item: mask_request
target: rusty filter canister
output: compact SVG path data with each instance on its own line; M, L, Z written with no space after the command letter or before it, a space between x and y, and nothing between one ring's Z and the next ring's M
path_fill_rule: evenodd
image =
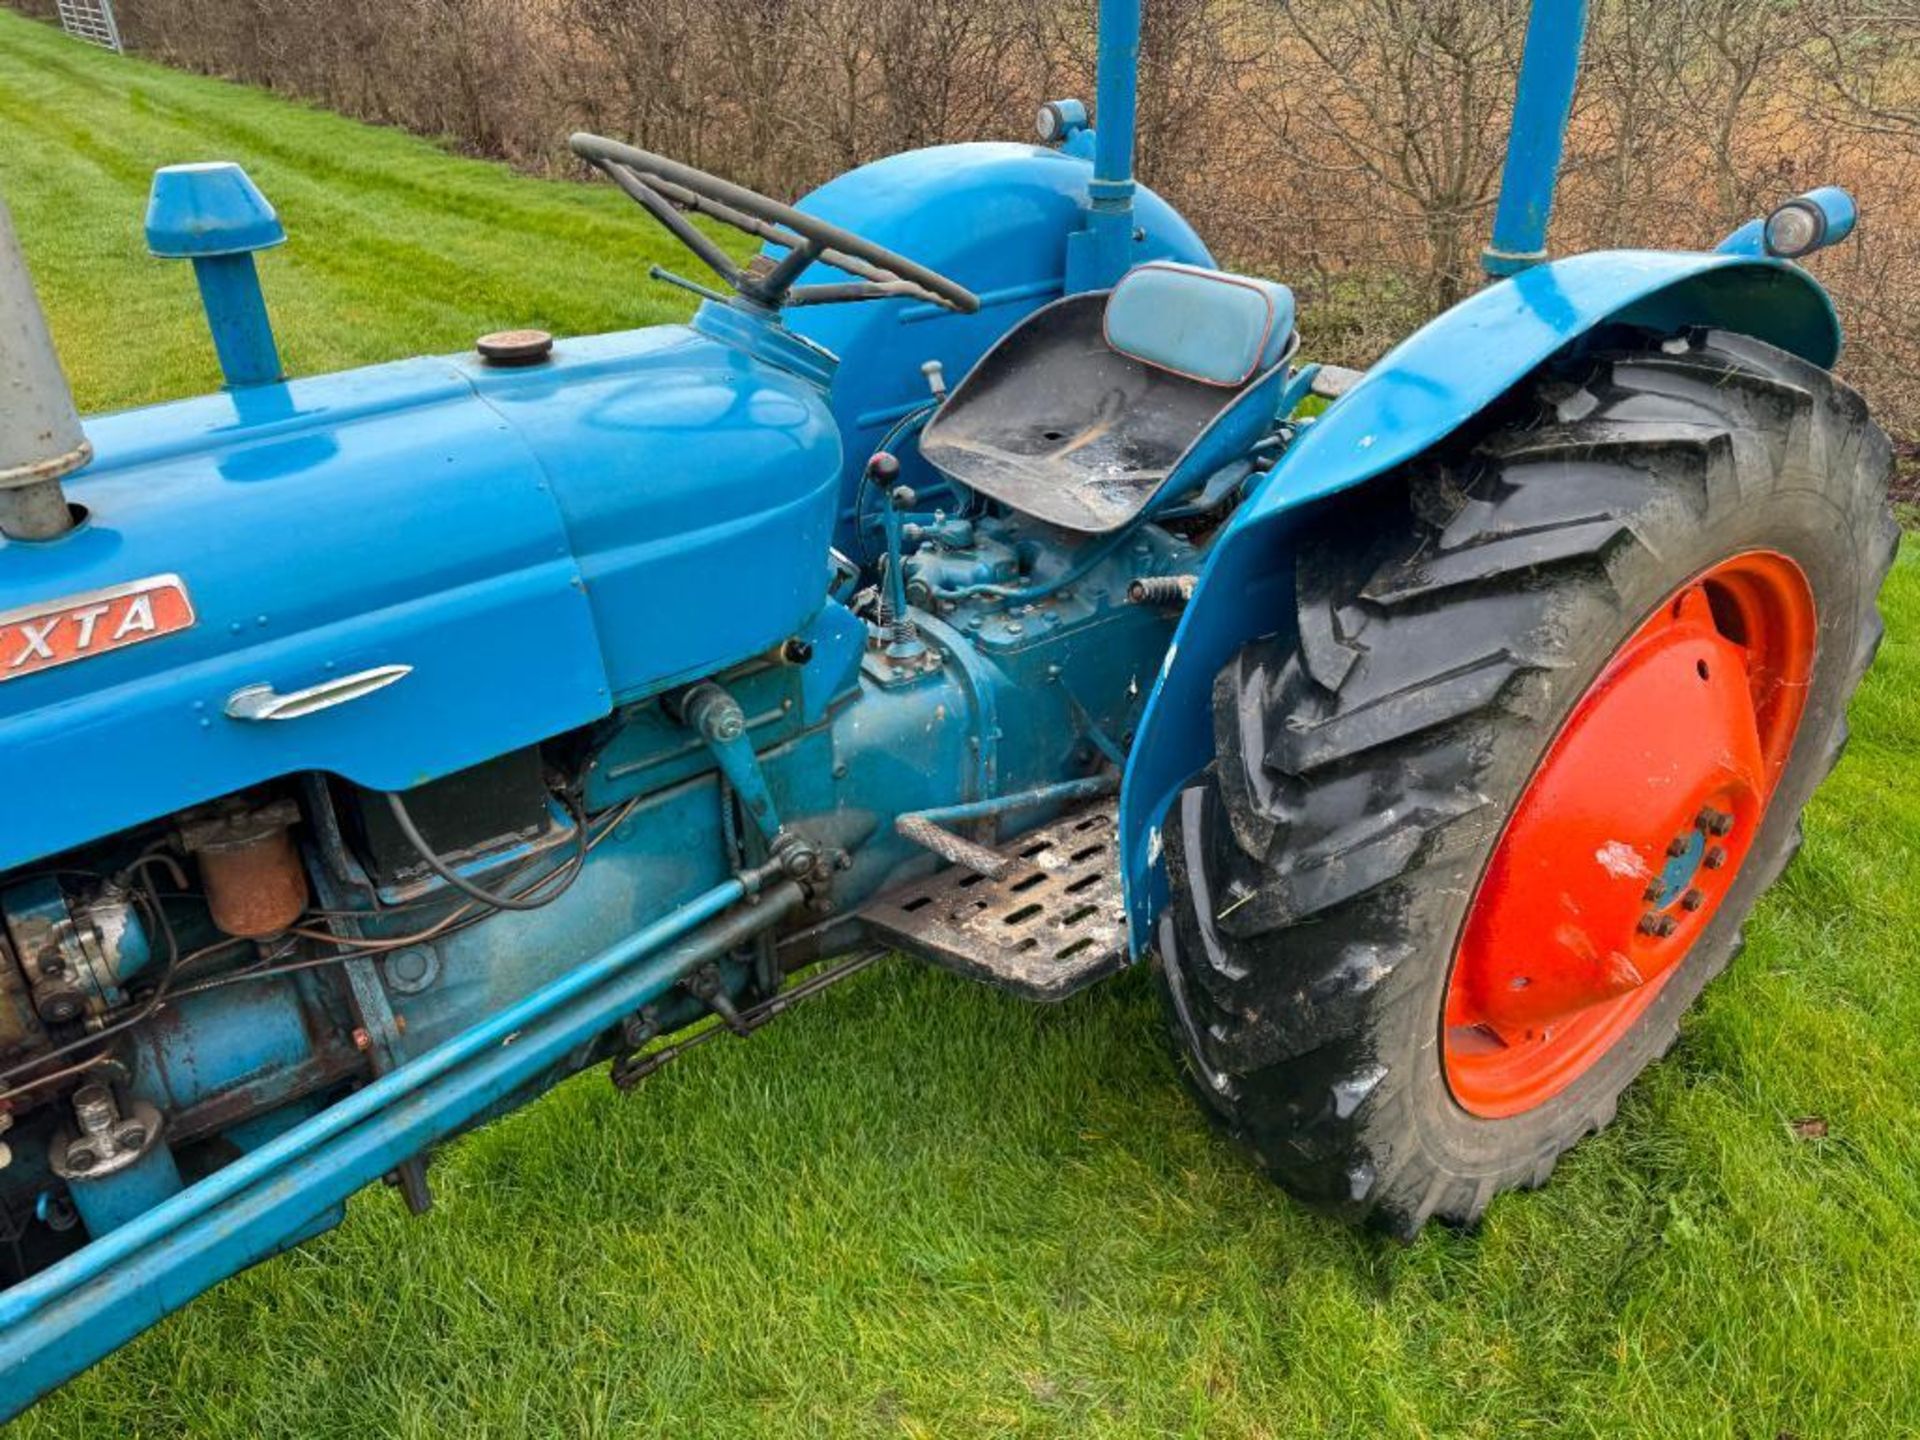
M291 826L298 813L289 805L275 805L249 812L231 813L183 827L186 848L197 857L211 918L222 932L237 937L259 939L279 933L296 921L307 907L309 896L307 877L292 837Z

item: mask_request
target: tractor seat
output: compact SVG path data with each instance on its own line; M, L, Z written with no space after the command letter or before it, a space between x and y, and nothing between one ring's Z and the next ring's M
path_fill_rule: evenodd
M922 433L921 452L932 465L956 482L1055 526L1086 533L1111 532L1151 507L1196 491L1219 467L1239 458L1269 431L1296 339L1294 297L1284 285L1183 264L1155 261L1132 269L1111 291L1068 296L1033 313L1002 338L955 389Z

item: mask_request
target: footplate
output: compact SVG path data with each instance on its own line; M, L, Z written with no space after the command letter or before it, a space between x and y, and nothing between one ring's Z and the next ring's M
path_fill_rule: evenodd
M1116 801L1103 798L999 847L1010 866L1004 877L994 880L956 865L878 896L860 913L874 935L935 964L1037 1001L1057 1001L1117 971L1124 964L1126 931L1117 857Z

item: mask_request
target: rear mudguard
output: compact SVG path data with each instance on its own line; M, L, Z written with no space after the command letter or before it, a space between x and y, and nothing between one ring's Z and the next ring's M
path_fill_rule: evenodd
M1537 267L1475 294L1405 340L1305 430L1240 508L1215 542L1145 709L1125 776L1120 810L1121 848L1133 954L1144 954L1168 889L1159 828L1173 795L1212 755L1211 690L1216 673L1243 644L1293 624L1290 543L1296 520L1316 502L1390 472L1442 442L1568 346L1606 322L1634 324L1665 333L1698 324L1750 334L1828 368L1841 348L1838 322L1826 293L1801 268L1782 261L1716 254L1600 251Z

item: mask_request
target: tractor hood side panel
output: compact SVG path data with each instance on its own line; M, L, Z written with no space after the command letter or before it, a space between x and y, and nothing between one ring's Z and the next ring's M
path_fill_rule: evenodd
M97 459L67 486L88 517L81 529L53 543L0 543L0 677L0 834L2 870L280 775L321 769L378 789L403 789L586 724L675 671L727 664L781 640L820 600L838 449L825 404L799 385L678 326L564 344L539 373L486 372L476 361L422 359L188 400L89 421ZM112 650L99 644L126 621L123 607L98 615L83 659L42 665L33 640L55 611L64 614L47 643L72 649L98 592L175 576L191 601L191 624ZM710 552L729 535L768 544L767 583L743 588L722 623L703 627L702 586L685 573L685 553ZM236 691L289 695L386 667L409 667L399 679L333 707L280 720L229 715ZM702 451L703 424L725 436L719 468ZM758 445L731 422L772 416ZM767 533L759 512L773 510L786 529ZM158 628L187 619L170 600Z
M842 440L825 396L811 383L679 326L564 341L553 364L516 371L471 366L480 393L531 449L551 481L594 618L614 704L627 704L773 648L802 630L825 601ZM635 364L636 342L659 347L648 363Z

